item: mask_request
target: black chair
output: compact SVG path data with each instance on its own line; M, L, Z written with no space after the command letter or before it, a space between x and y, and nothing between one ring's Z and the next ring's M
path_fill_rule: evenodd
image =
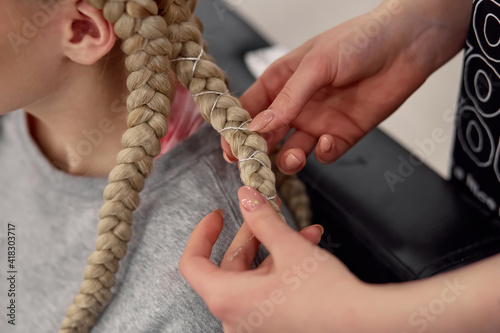
M305 182L312 202L315 223L325 226L325 234L321 245L333 252L362 280L376 283L397 282L424 278L469 264L500 252L500 221L491 217L470 198L458 190L450 183L444 180L381 131L375 129L337 162L331 165L321 165L311 155L306 167L299 175ZM208 41L210 51L220 66L227 71L233 91L240 94L254 82L243 61L243 56L247 51L264 47L269 44L224 4L216 0L206 0L199 3L197 13L205 25L204 37ZM399 177L396 183L394 176Z

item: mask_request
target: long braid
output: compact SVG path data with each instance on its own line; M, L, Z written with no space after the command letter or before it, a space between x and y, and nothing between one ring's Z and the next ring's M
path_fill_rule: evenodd
M198 98L204 118L213 125L215 121L206 110L214 114L217 108L225 108L221 99L227 95L217 98L213 101L205 97L205 101L200 101L200 90L203 86L203 79L211 79L211 73L219 80L223 79L226 87L219 83L219 93L226 91L228 83L224 73L210 62L214 62L208 53L204 52L197 53L200 45L206 52L206 47L201 35L203 27L198 18L192 14L197 0L170 0L169 15L166 19L167 23L168 38L172 43L174 50L174 57L184 63L178 63L174 60L173 66L181 82ZM311 224L312 216L309 198L304 184L297 176L284 174L274 167L272 169L276 176L276 184L282 199L291 210L298 228L301 229ZM245 141L245 137L241 137L241 129L239 134L233 130L224 130L227 128L247 128L241 124L246 124L250 118L242 109L238 101L233 98L227 109L227 120L234 120L228 115L232 112L237 112L234 116L235 123L217 123L223 126L221 134L225 136L230 144L234 155L240 160L247 160L249 156L256 158L255 151L266 151L263 147L262 142L254 142L254 137L249 139L254 149L243 149L239 144ZM249 180L258 165L254 165L241 170L242 179L244 183L255 187ZM261 172L262 179L270 176L267 169L268 163ZM209 72L204 72L204 64L208 64ZM261 193L268 197L265 191L260 188L256 187ZM263 154L259 154L257 162L261 163ZM217 103L214 109L214 101L221 102L222 106ZM267 178L270 182L274 182L273 178ZM185 20L188 13L192 16ZM239 150L241 152L240 156L236 155ZM277 154L271 157L272 162ZM253 136L253 132L245 131ZM175 13L182 13L177 17ZM218 127L214 126L217 130L221 131ZM205 91L210 89L207 86ZM257 179L258 184L261 179ZM235 133L238 137L234 138ZM192 59L189 63L188 59Z
M275 170L277 188L281 199L290 209L295 221L296 226L300 230L310 225L312 220L312 215L310 199L307 193L305 184L295 175L287 175L278 170Z
M195 96L199 95L199 87L191 87L191 83L196 76L200 60L214 62L208 53L200 52L196 58L197 50L195 44L200 44L206 52L206 47L201 35L203 27L198 18L192 14L197 0L169 0L169 14L166 18L168 27L168 37L174 47L174 57L180 60L193 59L189 64L179 64L173 63L174 68L181 81ZM311 224L312 216L309 199L305 186L297 176L284 175L275 167L271 168L277 177L275 182L283 200L291 210L298 228L301 229ZM235 156L240 160L247 160L249 156L255 157L255 151L250 150L239 157L236 152L238 148L238 143L245 139L240 137L232 141L228 140ZM226 123L224 128L241 128L241 123L245 124L251 118L243 116L240 123L232 124ZM212 121L207 115L208 107L214 107L213 103L209 100L202 112L206 120L213 125ZM218 80L223 78L227 88L227 79L222 71L215 69ZM245 184L250 184L245 179L245 172L254 172L256 165L248 171L242 169L242 178ZM226 139L235 133L223 129L221 134L225 135ZM259 152L267 150L262 150L261 141L256 148ZM245 115L242 110L238 110L239 116ZM191 15L186 22L187 14ZM271 157L272 162L277 154ZM240 108L240 103L234 103ZM216 110L210 108L211 113ZM228 109L228 113L235 109ZM189 46L193 49L190 53ZM267 171L263 177L267 177ZM266 196L266 192L260 191ZM263 160L258 158L259 163ZM226 88L221 85L222 90ZM208 74L203 74L209 78ZM236 150L232 147L236 146Z
M238 100L227 93L227 80L224 74L214 63L212 58L203 51L205 46L201 36L202 24L192 15L196 0L86 0L96 8L102 9L106 19L114 25L115 33L123 40L122 49L127 55L126 66L131 73L126 82L131 93L127 101L129 129L123 134L122 141L123 150L117 155L117 165L109 174L109 184L104 191L105 202L99 212L98 238L96 244L96 250L89 258L80 292L68 308L59 333L88 332L94 325L104 306L111 298L110 289L114 284L120 261L126 254L128 242L132 236L133 212L140 203L139 195L152 169L154 159L161 151L160 139L167 134L167 122L170 112L170 59L174 59L175 72L181 81L191 92L199 104L204 118L227 139L235 156L240 160L241 176L244 183L255 188L268 198L275 209L283 218L274 199L276 195L275 177L272 171L265 140L255 133L246 130L251 117L241 106Z
M105 202L99 212L98 238L96 244L96 250L89 258L84 273L84 280L80 287L80 294L74 297L74 302L67 310L59 332L88 332L95 323L105 304L111 297L110 289L115 284L115 275L119 267L119 261L125 256L128 242L131 238L132 212L140 205L139 193L143 189L145 181L152 169L153 160L160 152L160 139L167 133L167 119L170 113L170 97L171 83L169 78L172 47L166 36L166 22L158 13L157 4L152 0L88 0L94 7L102 9L107 20L115 24L115 33L123 40L122 49L127 55L126 66L131 73L128 78L127 85L131 93L127 101L129 113L128 122L129 129L123 134L122 141L123 150L117 155L117 164L109 174L109 184L104 191Z
M241 106L239 100L228 93L225 74L204 51L202 36L199 22L192 15L195 1L183 0L172 0L173 7L178 8L178 13L182 13L182 19L171 15L170 22L167 18L168 30L168 37L172 42L177 58L172 60L173 68L181 83L185 85L190 91L200 107L204 119L223 135L231 147L233 154L240 162L240 172L243 183L253 187L269 199L270 203L282 218L280 210L274 199L276 197L275 176L271 169L271 162L267 154L267 145L265 141L259 134L247 130L251 117ZM190 16L186 17L187 10L190 10Z

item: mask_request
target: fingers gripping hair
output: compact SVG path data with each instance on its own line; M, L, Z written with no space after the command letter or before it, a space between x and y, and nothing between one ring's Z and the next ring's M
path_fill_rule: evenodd
M115 33L123 40L122 49L128 56L126 60L126 67L131 72L126 83L131 93L127 101L127 107L129 112L128 123L129 128L122 137L123 150L118 154L116 167L110 172L108 185L104 191L104 203L99 212L98 238L96 244L96 250L89 258L84 273L84 280L80 287L80 293L74 297L73 304L68 307L59 332L89 332L103 308L104 304L110 300L111 296L110 288L115 284L115 275L119 267L119 261L125 256L128 242L131 238L132 213L140 204L139 193L143 189L145 181L152 169L153 159L161 152L160 139L167 134L167 119L170 113L170 97L171 83L169 78L171 57L173 52L172 45L166 37L166 21L159 15L157 3L152 0L89 0L90 4L102 10L107 20L114 24Z
M247 130L251 117L241 106L239 100L229 94L224 73L204 50L204 44L201 34L201 23L192 14L195 1L173 1L169 9L174 8L183 17L176 17L172 14L167 20L168 30L168 36L172 43L175 57L172 61L172 65L181 83L188 88L200 107L204 119L225 137L231 148L234 155L240 162L240 172L243 183L253 187L269 199L271 204L279 215L283 218L279 208L274 199L276 197L275 176L271 169L271 162L267 154L267 145L265 141L259 134Z

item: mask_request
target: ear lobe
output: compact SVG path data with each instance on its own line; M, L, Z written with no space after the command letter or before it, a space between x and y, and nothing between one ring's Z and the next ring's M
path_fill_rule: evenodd
M96 9L84 1L77 1L74 14L66 23L63 45L65 55L73 61L83 65L91 65L97 62L109 52L113 47L116 41L116 35L114 32L112 24L107 21L103 16L102 11Z

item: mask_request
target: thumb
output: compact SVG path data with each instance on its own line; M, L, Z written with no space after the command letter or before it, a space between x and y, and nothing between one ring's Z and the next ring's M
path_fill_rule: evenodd
M257 114L249 126L249 130L264 133L276 130L291 123L300 113L308 102L316 93L319 90L326 85L327 74L320 72L319 65L319 60L305 56L295 72L285 84L272 103L266 111Z
M278 257L282 254L287 256L287 248L292 245L295 247L302 242L308 244L310 243L301 236L280 219L272 207L262 195L250 186L245 186L240 188L238 194L240 201L240 208L245 221L248 225L255 236L268 250L272 254Z
M308 240L309 241L314 245L318 245L324 232L324 228L320 225L316 224L317 225L312 225L305 228L299 231L299 233L303 238Z

